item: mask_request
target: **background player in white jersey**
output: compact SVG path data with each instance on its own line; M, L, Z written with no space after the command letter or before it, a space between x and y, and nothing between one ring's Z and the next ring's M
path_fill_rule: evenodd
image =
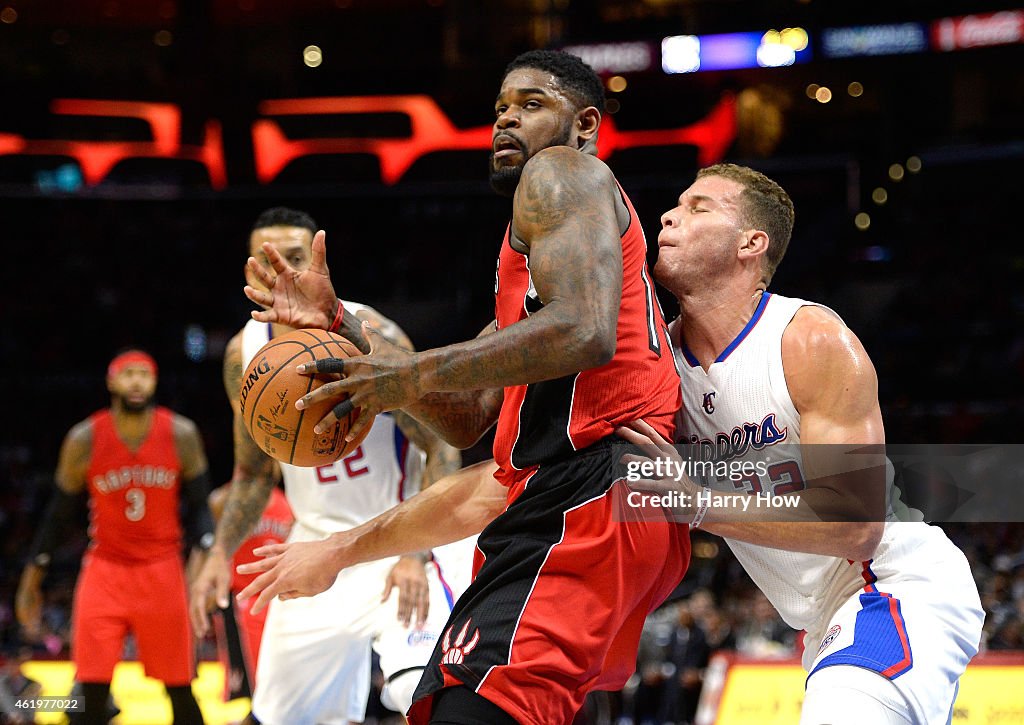
M274 603L269 612L260 651L252 713L258 722L298 724L359 722L363 720L370 683L370 643L375 637L385 676L395 675L385 686L384 703L404 711L450 609L451 592L444 578L448 568L427 553L388 559L344 572L327 592L316 598ZM296 518L289 541L312 541L354 527L409 496L459 465L459 453L403 413L378 416L364 442L347 457L328 466L301 468L275 462L258 449L241 423L237 399L241 376L249 360L270 338L291 328L250 321L229 343L225 354L224 385L235 414L235 466L232 485L216 530L216 540L192 589L192 614L197 633L204 634L209 626L207 612L214 598L221 607L228 606L231 555L263 511L281 468L286 496ZM309 267L316 224L307 214L279 207L265 211L255 222L250 238L250 254L263 259L262 244L268 242L297 269ZM413 346L396 324L367 307L346 301L345 306L359 321L368 320L385 336L406 348ZM425 622L431 603L435 615ZM382 605L396 587L399 592Z
M807 630L803 663L809 672L802 723L947 723L961 673L978 649L984 615L967 560L939 529L923 523L886 520L884 458L836 454L832 443L850 447L885 443L875 371L859 340L834 312L818 305L765 291L785 251L793 224L793 203L778 184L748 168L722 164L702 170L674 208L663 215L655 277L678 298L682 314L670 327L682 379L681 442L716 451L719 460L762 462L756 470L735 481L728 477L710 482L713 488L731 494L712 507L684 507L678 512L712 533L724 536L742 565L793 628ZM801 492L799 509L741 509L741 498L757 493ZM643 483L661 492L681 491L694 495L701 489L690 480ZM654 431L640 422L635 429L654 439ZM623 433L637 444L644 438ZM658 440L666 455L673 448Z

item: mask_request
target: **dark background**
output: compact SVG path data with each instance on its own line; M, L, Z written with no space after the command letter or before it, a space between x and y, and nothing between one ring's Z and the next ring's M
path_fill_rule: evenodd
M918 20L1018 7L1014 2L911 0L869 3L816 0L506 0L480 3L473 0L206 0L33 2L6 0L0 30L0 132L35 139L146 139L146 126L118 119L65 119L48 112L53 98L125 99L177 103L183 110L183 141L199 144L207 118L222 121L229 185L217 192L194 163L125 162L98 186L48 192L45 180L69 161L60 157L0 155L0 316L0 382L6 415L0 442L0 530L3 536L2 593L8 603L49 486L60 440L71 425L108 402L102 377L113 351L130 343L148 348L162 365L158 400L197 421L203 431L215 482L227 480L231 469L230 421L219 372L225 343L248 317L242 274L251 222L264 207L283 204L308 210L328 233L328 257L339 294L374 306L400 323L422 349L466 339L493 317L493 266L510 207L486 185L486 151L423 158L396 186L384 185L372 156L329 156L299 161L268 186L255 180L250 127L262 100L280 98L418 93L431 95L459 128L488 125L504 65L524 49L613 40L653 40L670 34L731 32L801 25L814 35L824 27ZM895 442L1020 442L1024 409L1024 257L1020 240L1024 146L1024 44L955 52L811 62L787 68L665 76L659 69L628 75L613 118L621 130L682 126L702 118L726 92L741 98L740 133L726 159L762 169L789 190L798 210L793 242L771 289L827 303L859 334L878 369L888 440ZM654 240L660 213L671 206L697 170L692 148L627 150L609 159ZM370 128L337 126L328 118L288 126L294 134L404 133L386 117ZM893 183L886 170L916 154L922 170ZM828 105L807 98L807 84L830 85L835 95ZM1005 540L988 531L986 556L1021 542L1015 533ZM312 42L323 48L323 66L306 68L301 50ZM871 202L876 186L889 191L884 207ZM853 217L870 212L871 228L859 231ZM855 80L866 89L858 99L844 91ZM479 446L466 460L487 455ZM675 305L662 293L668 315Z

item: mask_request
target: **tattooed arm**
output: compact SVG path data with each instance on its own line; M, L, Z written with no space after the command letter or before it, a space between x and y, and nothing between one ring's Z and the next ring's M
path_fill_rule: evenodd
M410 355L365 332L372 352L366 357L308 365L304 372L343 372L346 378L326 384L298 402L301 406L349 393L349 404L363 411L348 435L354 438L377 412L408 407L412 414L424 421L432 405L444 404L445 398L423 399L427 393L488 390L558 378L607 363L614 354L622 281L622 256L619 219L620 195L610 170L595 157L564 147L553 147L538 153L526 164L515 196L512 233L518 246L529 253L531 275L543 307L525 320L471 341ZM329 413L320 426L333 424L337 413ZM438 431L454 442L443 429Z
M442 438L456 448L470 448L496 422L504 396L503 388L427 394L419 401L403 409L428 426ZM494 333L497 325L492 321L479 333L478 338Z
M405 408L406 416L398 418L400 427L404 427L403 421L415 426L414 418L431 430L422 432L424 444L420 447L428 453L427 470L424 480L424 487L459 468L461 458L455 449L471 447L495 423L503 398L503 388L428 394L420 401ZM362 323L367 322L388 341L410 352L414 350L411 341L397 324L372 308L366 306L355 313L346 310L339 333L351 341L364 353L369 352L369 343L363 333ZM495 332L495 324L493 320L479 333L478 338ZM431 449L443 446L444 452L438 450L436 456L431 456ZM407 434L419 446L420 442Z
M214 539L202 568L192 585L190 606L194 630L198 636L204 636L209 626L207 614L214 601L223 608L227 606L231 579L230 560L236 550L260 518L280 475L280 470L274 461L258 448L243 424L238 399L238 393L244 368L242 361L242 333L238 333L228 344L225 354L223 373L225 391L233 409L234 447L235 463L229 492L216 527Z
M622 279L622 257L617 208L619 194L610 170L600 160L566 147L555 147L539 152L525 166L515 197L511 235L527 249L532 279L544 307L525 320L473 341L420 353L414 364L423 392L469 390L530 383L564 376L608 362L614 353Z

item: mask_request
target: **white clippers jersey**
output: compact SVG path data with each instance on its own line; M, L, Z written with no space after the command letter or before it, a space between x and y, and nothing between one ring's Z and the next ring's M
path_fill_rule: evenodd
M286 496L296 518L289 541L319 540L335 532L350 529L378 515L419 491L426 455L406 439L396 424L393 416L386 413L377 416L368 435L358 448L345 458L328 465L311 468L304 468L281 463ZM243 365L248 365L258 350L272 338L270 324L250 320L243 330L242 349ZM344 300L345 310L356 311L364 306Z
M800 417L789 394L784 374L782 356L782 334L800 307L816 303L764 293L754 315L733 342L722 352L706 373L681 342L678 320L671 325L671 338L682 380L683 406L677 428L681 443L710 442L727 451L722 459L762 461L766 464L766 476L753 475L734 482L728 479L708 482L717 490L782 494L803 489L802 466L797 445L800 441ZM791 627L812 631L833 613L847 597L864 586L862 563L820 555L787 551L726 539L742 566ZM890 537L885 535L877 553L881 557Z

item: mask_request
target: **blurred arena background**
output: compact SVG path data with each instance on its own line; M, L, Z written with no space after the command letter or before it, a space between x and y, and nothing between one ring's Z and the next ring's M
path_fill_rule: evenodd
M199 423L217 482L231 476L230 413L220 384L223 346L249 315L242 274L251 222L263 208L282 204L308 210L328 233L328 258L339 294L371 304L400 323L422 349L468 338L493 317L493 265L510 206L488 188L485 172L493 98L506 61L532 47L571 48L603 74L609 98L601 150L632 198L651 240L660 218L702 164L727 159L766 171L790 192L798 209L794 239L772 289L833 306L860 336L878 369L889 442L1020 444L1024 414L1024 252L1018 241L1024 194L1024 3L983 0L898 0L871 4L821 0L176 0L0 1L0 238L2 242L0 381L9 417L0 440L0 636L6 681L22 661L66 658L69 603L84 536L63 548L48 577L47 641L26 649L13 619L13 595L29 541L50 490L58 445L70 425L108 402L102 375L113 351L130 343L150 349L162 366L158 400ZM791 655L798 644L717 539L697 536L694 563L676 601L650 620L635 679L624 693L594 699L586 722L681 722L666 703L695 695L670 685L687 667L696 670L695 687L724 689L724 660L708 659L714 649L757 658ZM1012 672L996 651L1024 649L1024 523L945 525L972 562L988 615L985 648L995 679ZM1024 722L1024 699L1002 680L981 678L962 694L954 723ZM745 698L762 704L778 694L777 671L766 665L747 674ZM678 632L700 627L708 652L681 655ZM763 714L729 714L726 696L721 722L768 722ZM802 675L786 671L785 686L799 702ZM158 722L167 714L126 716L120 722ZM487 441L466 453L467 463L487 456Z

